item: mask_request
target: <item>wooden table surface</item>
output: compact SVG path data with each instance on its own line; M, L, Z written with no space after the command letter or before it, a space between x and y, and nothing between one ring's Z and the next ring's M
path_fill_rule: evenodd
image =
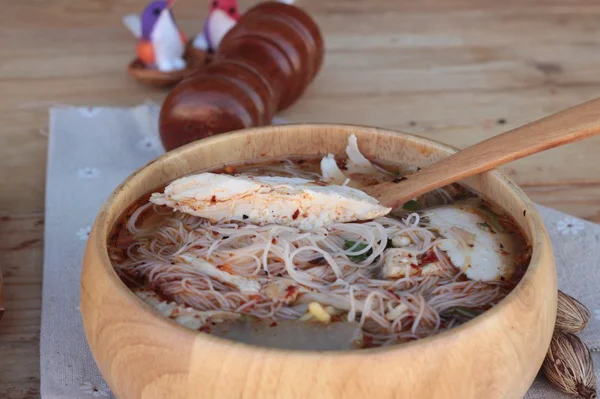
M552 1L494 0L468 1L298 0L297 4L313 15L322 28L326 45L326 61L320 75L299 102L279 116L293 121L355 123L402 130L463 147L537 118L600 96L600 4L596 1ZM98 105L131 105L150 100L161 102L166 91L143 87L129 79L124 70L133 55L134 40L120 23L123 14L140 11L144 4L141 0L26 0L3 2L0 17L0 265L3 271L6 314L0 322L0 398L30 398L39 396L39 337L43 251L45 173L47 142L47 108L53 104ZM536 202L600 223L600 137L520 160L503 168ZM208 1L179 0L174 12L183 30L190 36L200 31ZM240 2L243 10L252 2Z

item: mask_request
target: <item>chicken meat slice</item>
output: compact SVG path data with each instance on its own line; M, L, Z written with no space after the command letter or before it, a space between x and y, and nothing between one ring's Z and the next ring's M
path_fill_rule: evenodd
M220 269L203 259L194 257L193 255L183 254L178 257L183 262L192 266L200 272L225 284L236 287L240 292L248 294L258 294L261 288L260 282L255 279L231 274L226 271Z
M477 213L473 207L461 205L450 205L430 209L423 215L429 218L429 228L438 230L440 235L446 239L438 247L448 255L454 266L462 270L469 279L479 281L495 281L504 278L510 278L516 267L516 257L520 249L518 244L511 234L491 230L485 219Z
M233 176L224 174L202 173L177 179L166 187L163 193L153 193L149 201L159 205L165 205L182 212L216 221L235 220L245 220L256 225L276 224L285 225L305 230L329 226L333 224L361 220L368 220L383 216L389 213L392 209L380 205L376 199L355 188L336 185L322 185L306 179L283 177L257 176Z
M361 188L383 182L387 180L391 180L385 170L377 167L368 160L359 150L356 136L353 134L348 137L348 143L345 150L347 156L346 165L347 173L343 172L336 163L334 154L329 154L322 159L320 164L321 168L322 180L333 184L346 185L356 188Z
M334 154L328 154L327 156L323 157L320 164L321 170L322 180L328 182L332 184L343 185L351 180L341 171L336 162Z
M153 308L163 316L168 317L172 319L179 324L194 330L198 330L208 322L213 322L217 323L227 321L233 321L239 319L241 315L238 313L218 310L202 311L173 302L163 300L156 292L143 289L139 289L134 292L140 299Z
M440 276L444 274L444 269L438 262L434 262L425 264L421 264L415 253L412 251L400 248L389 248L384 253L384 264L381 273L381 277L385 279L397 279L409 276Z

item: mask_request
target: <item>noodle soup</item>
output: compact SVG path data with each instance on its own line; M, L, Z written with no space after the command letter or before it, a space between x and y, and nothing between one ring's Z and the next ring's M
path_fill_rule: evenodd
M162 314L191 329L249 343L263 344L253 336L262 336L265 345L285 348L326 350L377 347L424 338L466 322L494 306L514 288L526 270L530 256L530 247L512 219L497 207L456 183L410 201L386 216L360 222L334 224L309 230L274 224L256 225L242 219L216 222L149 202L149 195L131 207L114 227L109 243L111 261L122 280L143 300ZM371 163L371 168L356 169L350 152L348 158L289 158L226 166L211 172L230 175L295 177L313 181L321 185L331 184L336 171L341 170L345 179L334 184L348 184L358 188L396 179L413 172L414 168ZM290 338L281 343L277 339L282 335Z

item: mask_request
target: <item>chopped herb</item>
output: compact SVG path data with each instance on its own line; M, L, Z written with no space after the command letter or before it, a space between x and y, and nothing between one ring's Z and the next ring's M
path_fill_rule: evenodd
M481 314L481 311L475 309L464 307L457 306L455 307L451 307L442 312L443 316L450 317L460 319L464 321L470 320Z
M368 244L364 243L358 243L354 241L349 240L345 240L344 249L348 250L351 249L355 252L358 252L367 248ZM368 258L372 253L372 249L370 249L363 253L355 255L348 255L348 258L354 262L361 262ZM385 249L392 248L392 240L388 238ZM379 256L375 258L374 262L377 262Z
M345 240L344 249L348 250L351 249L355 252L361 251L368 247L368 244L364 243L358 243L354 241ZM368 258L372 252L371 249L363 253L355 255L348 255L348 258L354 262L361 262Z
M482 222L484 223L477 223L477 226L482 230L487 231L491 231L491 229L487 222Z
M503 233L504 229L501 224L497 215L492 211L488 207L483 206L475 210L481 217L491 224L491 228L493 228L492 232L496 232Z
M416 201L415 200L411 200L405 203L404 203L402 208L406 210L413 211L417 211L421 209L421 208L420 204Z
M398 169L397 168L394 172L394 176L399 177L400 175L400 170Z

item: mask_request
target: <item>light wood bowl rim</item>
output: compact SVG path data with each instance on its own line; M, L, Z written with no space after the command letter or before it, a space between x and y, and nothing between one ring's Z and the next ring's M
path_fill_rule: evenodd
M123 181L105 201L94 224L88 243L92 243L94 256L100 256L100 263L103 270L108 276L115 287L125 294L128 300L138 305L138 311L160 323L165 329L176 330L190 338L204 341L217 349L235 346L248 352L259 354L284 354L288 357L311 357L317 360L324 353L320 351L307 351L289 350L261 347L239 343L207 334L198 333L180 325L168 318L162 316L136 296L121 280L116 273L108 257L107 242L110 229L104 217L109 210L118 204L119 195L125 190L129 182L135 179L143 179L147 167L152 164L169 162L182 154L195 151L196 147L222 145L235 136L253 134L268 134L285 129L296 130L325 128L343 130L366 130L385 135L400 135L405 140L411 140L444 151L457 152L457 148L418 135L386 129L352 124L314 123L301 123L284 125L257 127L221 134L190 143L166 153L136 170ZM510 188L513 196L523 204L527 214L527 225L531 232L532 255L529 268L518 285L503 299L495 306L474 319L462 325L429 337L406 343L384 347L356 350L327 352L328 356L339 357L363 355L369 357L383 355L387 356L391 353L434 344L449 337L460 334L465 330L472 329L501 314L504 308L509 306L518 299L520 288L531 280L533 272L543 266L540 261L543 251L551 250L551 245L543 222L534 204L519 187L501 172L494 170L487 173L498 179Z

